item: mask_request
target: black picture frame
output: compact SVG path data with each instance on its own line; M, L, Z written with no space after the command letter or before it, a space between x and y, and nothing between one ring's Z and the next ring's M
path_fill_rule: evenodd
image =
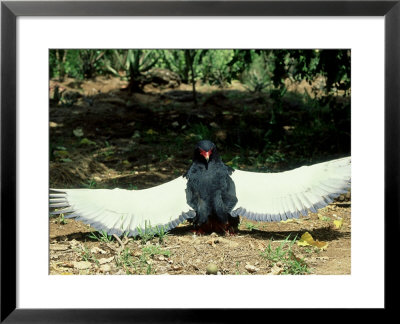
M391 309L394 304L390 297L398 280L394 268L388 265L390 255L398 255L394 244L389 244L390 238L398 237L399 231L399 165L400 145L399 141L400 113L400 0L390 1L275 1L262 0L258 1L118 1L2 1L1 6L1 221L0 225L1 229L1 322L10 323L81 323L98 322L105 323L114 322L118 323L133 322L143 323L152 322L173 322L177 323L237 321L243 315L244 310L217 309L212 311L199 310L143 309L138 310L126 309L16 309L16 240L17 236L16 225L16 83L16 19L20 16L383 16L385 20L385 170L384 178L385 200L385 309ZM251 318L264 315L264 310L251 310Z

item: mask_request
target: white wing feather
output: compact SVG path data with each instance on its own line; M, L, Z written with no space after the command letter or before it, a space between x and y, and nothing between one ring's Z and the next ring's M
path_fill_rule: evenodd
M149 226L153 227L162 226L167 230L175 227L186 219L195 217L195 213L187 203L185 191L187 182L186 178L180 177L167 183L147 189L139 190L111 189L50 189L56 193L50 194L50 207L57 208L65 207L67 208L54 210L51 214L65 214L65 218L75 218L89 224L97 230L103 230L110 234L114 234L121 235L126 232L129 235L137 235L139 230L144 230Z
M350 187L351 171L351 158L348 157L340 159L334 160L279 173L260 173L235 170L231 176L235 184L238 201L232 213L232 216L240 215L253 220L264 221L276 221L285 220L289 218L298 218L300 214L306 215L308 209L314 212L318 209L324 207L340 194L346 193Z

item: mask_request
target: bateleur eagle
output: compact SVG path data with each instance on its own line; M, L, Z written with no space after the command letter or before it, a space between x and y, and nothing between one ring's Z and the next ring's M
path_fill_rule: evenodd
M147 228L162 227L166 230L170 230L185 220L192 222L196 230L207 231L227 231L236 228L239 222L239 216L257 221L271 222L297 218L301 215L306 216L309 210L313 212L324 207L341 194L346 193L350 186L351 172L351 158L347 157L279 173L261 173L235 170L222 162L214 143L204 139L198 143L194 151L193 162L188 170L184 175L166 183L145 190L105 189L51 189L50 200L51 214L64 214L64 218L74 218L89 224L97 230L103 230L110 234L135 236Z

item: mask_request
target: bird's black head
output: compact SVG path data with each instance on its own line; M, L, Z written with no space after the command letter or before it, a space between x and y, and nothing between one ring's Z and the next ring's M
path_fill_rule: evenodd
M194 160L206 163L207 165L210 160L211 160L219 158L215 144L208 140L203 140L199 142L198 142L195 149L194 154Z

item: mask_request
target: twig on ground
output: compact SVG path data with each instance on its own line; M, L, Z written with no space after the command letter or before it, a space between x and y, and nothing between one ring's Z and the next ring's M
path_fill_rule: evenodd
M123 250L124 250L125 246L125 245L121 240L116 234L113 234L113 236L118 242L121 246L120 249L116 249L120 251L119 252Z
M126 236L125 236L123 244L125 245L129 242L130 238Z
M168 249L173 249L182 247L179 245L175 245L177 246L170 246L172 247L167 246Z

